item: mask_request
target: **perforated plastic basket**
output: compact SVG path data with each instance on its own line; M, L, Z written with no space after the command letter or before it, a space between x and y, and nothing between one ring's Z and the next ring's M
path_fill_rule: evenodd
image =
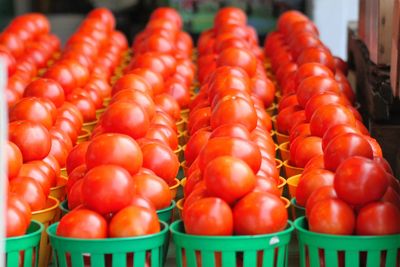
M288 246L294 229L293 224L289 221L288 226L285 230L277 233L263 235L249 236L202 236L185 234L183 221L176 221L170 227L173 239L176 249L176 258L178 267L186 266L190 267L194 266L211 267L217 266L226 267L233 267L237 266L250 267L268 267L272 266L281 267L288 265Z
M395 235L377 236L355 236L331 235L312 232L308 230L308 224L305 217L300 217L295 222L299 244L300 260L300 267L307 267L305 266L316 267L322 266L331 267L356 267L360 266L373 267L393 267L400 266L400 234Z
M56 236L56 231L59 223L50 226L47 230L53 250L53 265L63 267L82 267L86 266L99 267L107 266L111 267L132 266L144 266L159 267L163 266L164 245L167 241L168 231L168 227L166 223L160 221L162 231L156 234L135 237L123 238L89 239L68 238Z

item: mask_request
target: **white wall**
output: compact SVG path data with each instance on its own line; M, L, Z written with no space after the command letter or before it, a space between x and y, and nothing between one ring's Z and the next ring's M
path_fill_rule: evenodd
M321 40L331 49L332 53L345 59L347 58L347 22L353 20L358 20L358 0L309 0L307 3L307 12L316 24L319 30Z

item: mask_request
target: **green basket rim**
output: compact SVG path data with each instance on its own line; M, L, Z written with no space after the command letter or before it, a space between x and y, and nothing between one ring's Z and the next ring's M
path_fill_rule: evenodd
M319 233L310 231L301 226L306 220L306 216L302 216L295 220L294 225L294 226L296 230L309 236L320 237L318 238L325 237L330 239L343 240L370 240L372 239L377 240L382 239L380 240L391 239L397 237L399 241L400 239L400 234L384 235L380 236L354 235L335 235Z
M210 239L219 240L224 240L228 241L237 240L245 240L252 239L250 240L269 238L275 237L278 235L282 235L289 234L295 230L294 225L292 221L288 220L288 225L286 229L282 231L268 234L258 235L243 235L221 236L216 236L198 235L194 235L183 233L182 232L177 230L178 225L182 223L183 225L183 220L177 220L171 224L169 228L171 233L174 235L188 237L199 240L205 239L210 240Z
M292 197L290 201L292 205L296 208L303 210L307 209L306 208L302 206L298 205L295 197Z
M31 233L26 234L19 236L11 237L7 237L5 240L9 242L14 241L20 240L32 237L41 233L44 229L44 225L41 223L35 220L31 220L31 222L28 228L32 227L32 224L35 225L39 226L39 229Z
M173 209L174 209L176 205L176 201L174 200L172 200L170 205L167 207L163 209L157 210L157 212L156 210L157 214L172 210Z
M116 241L129 241L140 240L151 239L164 234L169 230L168 224L164 222L159 220L159 222L163 227L163 229L159 232L154 234L139 236L132 237L116 238L110 238L110 237L98 239L92 239L74 238L62 237L55 234L56 232L56 228L58 227L59 223L59 222L55 223L51 225L47 228L46 232L49 236L50 237L66 241L79 241L86 244L96 243L100 241L103 242L108 243L112 243Z

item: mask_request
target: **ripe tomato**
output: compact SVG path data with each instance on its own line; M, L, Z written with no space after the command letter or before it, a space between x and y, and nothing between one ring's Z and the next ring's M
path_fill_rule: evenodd
M94 103L90 98L80 95L76 95L74 98L69 100L70 103L76 106L82 115L84 122L91 122L96 120L96 108Z
M21 212L28 226L30 224L32 215L31 213L31 209L28 202L26 201L21 197L15 194L10 192L8 195L7 199L7 203L8 207L11 207Z
M120 103L115 103L109 106L102 116L101 125L105 132L111 132L125 134L135 139L139 138L144 137L149 127L149 118L147 114L138 104L129 102L118 102Z
M152 119L155 113L155 105L153 100L150 95L138 90L126 89L124 89L115 94L112 98L110 104L121 101L132 102L136 103L137 104L146 111L147 115L148 115L150 120Z
M71 174L74 169L82 164L86 164L86 154L88 147L91 142L90 141L86 141L76 145L69 153L67 158L66 161L66 169L68 174ZM104 157L105 156L109 155L106 153L104 153Z
M175 77L166 81L165 86L165 93L166 93L172 96L177 102L182 109L187 108L190 102L190 95L189 88L181 81L180 81Z
M388 202L372 202L372 203L365 205L359 212L357 216L356 227L356 233L359 235L383 235L400 234L400 226L398 223L400 220L400 209L393 204Z
M135 205L131 205L122 209L113 216L109 225L109 237L127 237L147 235L156 233L160 231L160 226L157 215L154 209L150 209L140 206Z
M240 97L225 97L216 105L212 111L210 122L212 129L214 129L224 124L231 123L239 123L245 126L248 131L252 131L256 127L257 123L257 114L252 103Z
M50 79L41 78L31 82L26 88L24 92L24 96L27 97L33 96L36 97L41 97L46 98L52 101L57 108L62 106L64 102L64 98L65 98L63 89L59 83L55 81Z
M192 163L197 157L200 152L206 144L211 134L208 130L204 128L199 130L191 136L186 145L186 148L184 152L185 156L186 165L190 167Z
M256 177L256 182L253 192L260 192L269 193L275 195L279 197L281 196L280 190L278 188L278 184L275 179L269 177L257 176Z
M170 206L172 201L171 192L167 183L161 178L155 175L147 174L137 174L132 177L134 182L135 194L146 199L152 203L157 210L166 208Z
M13 143L9 141L7 143L6 154L8 179L10 180L16 177L22 165L23 161L22 153L21 152L19 148Z
M165 93L157 95L154 99L154 102L156 106L168 114L172 118L176 120L180 120L180 108L178 102L170 95Z
M219 25L226 25L230 24L241 25L246 25L247 21L247 17L245 13L240 8L234 7L224 7L219 10L214 19L214 25L218 26Z
M34 161L32 162L23 164L18 174L18 177L28 177L33 179L37 182L39 183L42 188L45 195L47 195L50 193L50 189L53 183L54 185L55 183L54 171L53 173L53 177L48 177L46 173L41 169L40 165L35 163L40 161Z
M83 183L83 179L81 178L82 179L78 179L71 187L69 191L67 191L68 195L67 196L68 202L68 206L69 210L72 210L79 206L83 204L83 197L82 193Z
M382 150L379 144L376 139L375 139L368 135L363 135L363 137L367 140L370 145L372 149L373 155L375 157L382 157L383 155Z
M149 139L153 139L148 136L151 131L159 133L155 135L157 135L161 134L164 138L165 136L165 144L169 146L172 150L174 150L178 149L178 138L176 132L170 127L165 125L161 125L155 124L156 125L151 125L145 137Z
M143 158L140 148L136 141L128 136L120 134L103 134L94 138L90 143L87 148L86 156L85 160L88 170L90 170L95 167L105 164L110 164L117 165L127 170L132 175L136 174L142 166Z
M335 65L333 57L329 50L324 48L316 47L309 47L305 49L304 49L302 53L297 57L297 63L300 67L303 64L311 62L316 62L324 65L334 72L336 68L335 69Z
M322 147L324 151L330 142L337 137L343 134L350 133L359 134L359 132L356 127L344 124L338 124L328 128L328 129L323 136L322 141Z
M313 192L319 188L323 186L332 186L334 182L334 173L327 170L319 169L314 169L301 176L299 183L296 189L296 200L297 204L305 207L308 199Z
M253 78L252 80L252 84L251 89L252 87L252 93L260 99L261 99L265 107L269 107L273 102L275 95L275 86L271 80L267 78L262 79L260 78Z
M334 78L333 72L327 67L325 65L315 62L311 62L309 63L305 63L299 66L296 72L295 77L295 81L296 85L298 85L305 79L313 76L317 76Z
M363 136L355 133L345 133L335 137L329 142L324 151L324 165L328 170L335 171L342 162L348 158L354 156L358 156L373 159L373 152L369 143Z
M112 89L112 95L114 95L118 92L122 90L127 89L138 90L143 92L152 96L153 94L151 86L145 79L138 75L134 74L127 74L118 79L117 81L114 85Z
M302 173L304 174L310 171L310 170L317 169L325 169L324 160L323 155L319 155L310 159L306 165L305 164L304 169Z
M380 156L374 156L373 160L377 163L383 168L384 168L386 172L392 175L393 175L393 171L390 165L386 159Z
M283 203L280 198L269 193L259 192L252 192L247 195L237 202L233 209L234 229L235 234L240 235L252 235L274 233L285 229L288 219L287 211Z
M114 165L102 165L95 167L88 171L83 179L82 192L82 196L83 204L87 207L102 214L105 214L118 211L127 206L130 202L134 193L134 183L129 173L121 167Z
M306 209L306 217L309 218L310 214L311 211L315 204L322 200L331 199L337 198L337 196L333 186L322 186L314 190L308 198L305 205Z
M154 52L147 52L145 53L136 55L133 59L128 67L128 71L137 68L147 68L154 72L159 73L164 79L168 77L169 74L167 68L165 64L159 56L159 54Z
M335 125L340 124L348 124L351 126L355 126L355 120L354 116L349 109L342 105L336 104L328 104L317 109L314 113L310 121L310 126L311 134L322 137L329 128Z
M150 20L163 19L169 20L174 22L178 28L181 28L183 24L182 18L181 17L177 11L175 9L167 7L159 7L153 11L150 17Z
M54 171L56 177L60 177L61 173L60 166L57 160L54 156L50 155L49 155L41 161L46 162Z
M95 87L90 85L88 86L83 87L83 89L76 89L73 91L73 95L74 94L87 97L89 99L94 103L96 109L101 109L103 106L103 98L100 91Z
M63 118L70 120L74 126L74 127L77 132L81 130L83 123L83 117L78 108L74 105L68 102L64 102L64 104L59 108L58 109L58 119Z
M338 197L353 205L363 205L380 199L386 191L389 183L385 170L377 163L369 159L361 157L351 157L347 159L337 168L334 181L334 187L337 193Z
M250 133L245 126L239 123L228 123L220 126L214 129L209 136L210 140L211 138L220 137L233 137L245 139L249 140L251 138Z
M307 137L311 135L309 123L301 123L296 126L292 127L289 137L289 143L293 142L298 136Z
M9 124L9 140L15 144L21 151L23 158L24 162L35 160L40 160L44 158L49 154L51 146L51 141L49 133L46 128L39 123L24 120L22 121L16 121Z
M5 219L4 219L6 230L6 237L10 237L21 236L25 234L31 221L27 221L25 217L25 214L15 206L7 202L7 204L5 214Z
M164 81L162 76L158 73L154 71L153 71L149 68L136 68L130 71L126 74L134 74L139 76L145 79L151 86L153 94L156 95L160 94L164 92Z
M24 50L24 44L22 40L18 37L18 35L10 31L5 31L0 34L0 44L7 48L12 55L16 58L20 57L23 54Z
M6 67L7 69L7 73L9 77L12 76L15 71L16 60L15 59L8 49L2 45L0 47L0 58L3 63Z
M249 50L245 48L239 48L231 47L223 50L219 55L217 61L217 66L227 66L240 67L244 69L250 77L253 77L256 71L257 60L253 53Z
M303 80L297 87L296 92L299 104L304 108L309 100L314 96L328 92L331 92L336 94L340 94L340 89L336 81L332 78L320 76L312 76Z
M77 166L74 170L70 172L68 176L68 180L65 188L68 196L73 186L77 181L82 179L86 174L87 173L87 169L85 164L80 164L82 165Z
M293 118L297 115L294 114L299 114L295 112L299 112L304 110L298 105L293 105L281 110L277 116L276 118L277 124L277 129L280 133L284 134L288 134L291 129L292 125Z
M57 63L50 67L46 72L43 77L57 81L62 87L64 90L64 92L67 96L74 89L76 88L77 84L72 72L71 71L68 65L67 65L63 63Z
M323 155L322 147L321 142L322 142L320 137L310 136L306 137L299 137L299 141L296 148L291 146L290 149L290 160L295 163L296 167L304 168L307 163L314 157L316 156Z
M89 79L87 83L87 86L92 86L96 88L100 93L103 98L109 97L111 94L112 89L108 82L105 78L100 76L92 75Z
M211 113L211 109L209 106L205 106L207 107L199 108L190 112L189 116L189 120L187 126L187 130L190 136L194 135L198 130L204 128L209 127L210 123Z
M261 153L257 145L250 141L237 138L225 137L215 137L217 138L210 139L199 154L199 167L202 172L208 163L212 160L218 157L223 156L230 156L235 157L242 160L247 163L254 173L257 173L260 168L261 164Z
M39 98L33 97L26 97L17 102L11 109L9 115L10 121L26 120L42 124L42 125L48 129L50 129L53 124L52 116L49 110L42 103Z
M143 157L143 167L147 168L153 171L155 174L163 179L170 185L173 183L175 178L178 173L179 169L179 161L177 157L171 149L166 145L156 142L148 142L141 146Z
M87 16L87 18L93 18L100 19L107 28L108 31L114 30L116 23L114 16L111 11L106 8L95 8L97 9L93 9Z
M26 177L18 177L14 179L9 183L9 188L10 192L15 193L19 197L25 200L29 205L32 211L42 210L46 205L46 197L41 186L37 181L32 178Z
M184 222L185 226L185 230L187 234L199 235L222 236L228 235L232 235L233 231L233 218L232 211L228 204L219 198L211 197L199 199L186 208L184 206L185 218Z
M231 204L253 190L255 186L256 179L252 170L244 161L228 156L221 156L223 157L218 157L212 160L207 164L203 174L204 180L207 188L211 194L224 200L229 204Z
M66 163L66 160L68 156L68 152L69 152L66 144L62 139L56 136L51 136L51 149L49 153L51 156L55 157L61 167L64 167Z
M355 227L356 220L354 212L352 208L345 202L339 199L327 198L329 199L322 200L316 203L315 204L309 214L308 220L309 226L310 231L321 233L339 235L349 235L353 234Z
M328 104L339 104L345 106L350 105L350 103L346 98L341 95L331 92L326 92L324 93L315 95L310 98L307 103L305 107L305 109L307 120L310 120L315 111L316 110L320 107L321 107Z
M101 215L94 211L87 209L79 209L71 211L62 218L57 228L56 234L59 236L72 238L93 239L106 238L108 233L107 232L107 222Z

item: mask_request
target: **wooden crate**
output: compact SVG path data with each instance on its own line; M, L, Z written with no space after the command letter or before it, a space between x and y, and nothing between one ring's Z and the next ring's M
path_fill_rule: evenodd
M400 0L395 0L394 8L393 21L392 31L391 64L391 68L390 77L392 90L395 97L399 98L400 96L400 39Z

